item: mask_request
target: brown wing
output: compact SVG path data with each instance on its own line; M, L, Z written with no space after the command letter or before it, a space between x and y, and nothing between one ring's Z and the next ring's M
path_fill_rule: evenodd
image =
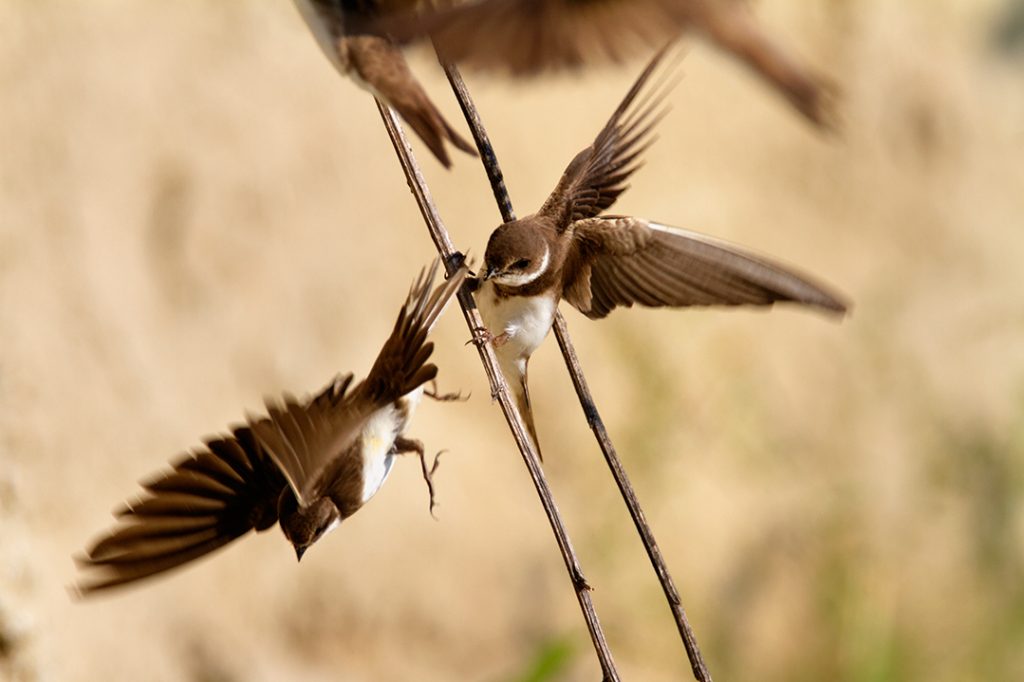
M415 10L420 0L306 0L316 11L320 15L333 26L337 28L338 33L353 34L363 34L371 25L371 21L379 15Z
M443 60L466 63L480 68L510 72L516 76L534 75L543 71L577 67L594 62L618 62L677 38L686 25L686 2L675 0L483 0L476 2L465 2L443 9L396 17L387 17L380 25L399 41L430 34Z
M746 2L735 0L703 0L694 3L693 29L701 33L722 50L738 59L790 101L793 106L810 121L825 129L834 129L838 120L835 109L836 87L791 53L764 31L750 11Z
M279 468L298 501L307 502L315 497L317 476L332 458L344 452L355 440L372 410L347 390L353 376L349 375L339 384L337 380L316 398L301 401L286 393L280 401L268 398L265 402L267 410L266 417L248 417L249 426L260 445Z
M439 261L435 260L429 269L423 270L411 288L405 304L397 317L392 333L382 348L367 378L358 389L380 404L387 404L412 391L436 377L437 367L426 362L433 350L433 343L427 342L426 338L452 297L459 289L468 272L465 264L445 281L432 290L432 286L439 266Z
M250 425L259 442L280 467L300 502L307 501L324 492L324 486L330 484L322 475L337 457L346 455L372 413L434 378L437 372L436 365L426 364L434 345L426 341L427 335L448 302L460 286L467 272L465 266L432 291L432 285L438 266L436 261L430 269L421 273L400 312L391 335L385 343L366 379L350 392L330 401L302 403L287 395L281 403L267 401L268 415L266 419L250 420Z
M646 306L770 305L780 301L789 301L840 313L845 312L847 306L839 297L788 267L710 237L633 218L608 218L591 219L574 225L580 256L567 273L564 298L591 319L602 318L617 306L629 307L636 303Z
M204 449L198 450L175 463L172 471L161 474L142 484L144 492L136 502L127 504L115 512L118 520L112 530L92 545L78 562L86 574L77 586L79 593L85 595L158 575L210 553L252 530L265 530L277 521L277 503L286 483L275 464L268 458L247 427L238 427L231 435L208 440Z
M818 125L828 126L832 122L831 99L832 88L821 77L761 29L743 0L481 0L442 10L384 18L375 30L384 30L401 41L430 34L443 59L491 70L506 70L517 76L533 75L546 70L572 68L595 62L617 62L679 37L686 29L698 33L747 65L791 101L800 112Z
M673 84L662 79L653 82L652 89L644 90L667 50L662 50L654 56L591 145L579 153L569 164L555 189L538 213L550 217L563 231L573 221L594 217L610 207L627 187L626 181L640 165L640 156L654 140L652 130L668 110L662 106L665 97Z

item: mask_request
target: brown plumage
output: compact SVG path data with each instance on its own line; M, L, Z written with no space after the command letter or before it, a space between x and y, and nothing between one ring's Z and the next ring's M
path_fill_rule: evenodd
M377 21L377 29L403 41L429 34L444 59L486 69L507 71L516 76L530 76L544 71L580 67L589 63L616 62L665 44L688 32L700 35L748 66L785 97L808 119L821 126L830 126L835 113L831 110L834 88L806 64L794 57L760 27L743 0L476 0L438 9L415 12L403 7Z
M295 0L296 5L325 54L338 71L394 108L424 142L439 161L447 168L452 165L445 142L471 155L477 155L474 146L459 135L446 121L413 74L399 48L389 39L366 33L366 26L383 10L395 11L407 8L415 3L396 1L375 2L367 0Z
M485 254L485 270L476 296L480 312L493 337L498 359L522 407L530 405L525 381L529 358L549 332L558 302L563 298L590 318L603 318L616 307L644 306L770 305L776 302L791 302L841 314L847 308L838 296L784 265L707 236L638 218L604 215L626 188L653 136L653 128L665 112L664 100L674 81L652 78L664 55L663 50L650 62L592 144L572 159L554 190L537 213L497 227L490 236Z
M263 531L278 523L299 558L320 537L367 502L386 479L394 455L423 450L401 435L424 388L437 374L436 366L427 362L434 347L425 338L466 275L465 267L432 291L437 262L415 282L393 328L366 379L353 387L353 374L338 377L316 396L300 400L286 394L281 401L267 400L267 416L249 416L245 425L234 427L230 434L207 439L203 446L175 462L170 470L145 481L139 498L115 511L118 523L76 560L85 573L76 588L80 594L89 594L158 575L201 557L254 530Z

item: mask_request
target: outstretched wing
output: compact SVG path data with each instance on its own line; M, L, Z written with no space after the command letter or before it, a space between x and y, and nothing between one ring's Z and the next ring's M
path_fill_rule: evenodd
M278 500L286 484L279 470L259 445L248 427L237 427L231 435L207 440L206 446L177 461L170 472L163 473L142 484L144 491L137 501L125 505L115 512L118 521L106 535L94 542L84 556L76 558L85 575L76 587L84 595L134 582L166 572L203 556L254 530L263 530L276 523Z
M508 72L518 76L534 75L544 71L578 67L595 62L619 62L655 45L661 45L678 37L687 24L685 1L675 0L480 0L460 3L440 9L386 17L378 24L388 33L402 42L425 34L431 36L443 59L456 62L464 61L479 68Z
M640 155L654 142L653 129L668 110L662 104L673 83L662 80L653 81L653 90L644 91L667 50L662 50L653 57L590 146L578 153L567 167L557 186L538 213L550 217L563 229L573 221L594 217L610 207L627 187L626 181L640 165Z
M578 257L567 269L563 295L567 301L590 318L602 318L616 307L637 304L648 306L770 305L776 302L787 301L812 306L839 313L845 312L846 304L836 295L790 268L711 237L634 218L605 216L574 224L574 238L579 246Z
M439 265L436 260L432 268L420 274L399 314L391 335L385 343L366 379L352 390L329 401L302 403L287 395L282 402L267 401L268 415L266 419L250 419L250 425L261 445L280 467L300 502L308 501L318 494L325 493L323 475L338 457L347 456L367 421L374 412L434 378L437 372L436 366L425 363L433 351L433 344L426 341L427 335L448 302L460 286L467 272L465 266L434 290L432 284Z
M419 0L295 0L296 5L305 18L310 13L333 26L332 31L336 35L347 34L361 34L371 28L371 21L380 15L413 10L417 5Z
M831 87L816 73L761 29L744 0L479 0L459 3L441 10L386 16L376 24L378 29L402 41L429 34L445 60L525 76L549 70L579 67L587 63L617 62L675 39L688 30L704 36L722 50L740 60L793 103L801 113L816 124L828 127L832 122Z

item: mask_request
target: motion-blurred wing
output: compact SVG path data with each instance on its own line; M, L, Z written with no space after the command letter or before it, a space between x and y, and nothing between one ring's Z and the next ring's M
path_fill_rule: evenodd
M616 307L637 304L648 306L770 305L776 302L789 301L843 314L847 307L839 297L788 267L707 236L634 218L608 217L576 223L574 237L580 245L580 259L568 269L564 298L590 318L602 318Z
M678 0L480 0L458 3L453 7L384 19L383 25L396 39L405 40L430 34L443 58L449 61L465 62L480 68L510 72L518 76L535 75L544 71L578 67L595 62L618 62L678 37L687 24L685 3Z
M231 435L206 441L206 446L175 463L172 471L161 474L142 484L144 491L137 502L127 504L115 512L118 522L106 536L96 541L77 562L87 574L76 588L84 595L130 583L163 573L210 553L252 530L263 530L276 523L278 500L286 484L277 467L265 454L247 427L238 427Z
M700 34L747 65L791 101L802 114L820 126L831 125L830 88L813 70L798 60L760 28L744 0L476 0L439 10L383 18L379 28L402 41L429 34L444 59L492 70L504 70L518 76L534 75L542 71L579 67L588 63L618 62L674 40L687 30Z
M335 28L331 31L337 36L346 35L361 34L365 32L370 21L380 15L413 10L419 5L419 0L294 0L300 11L305 17L310 12L314 12Z
M286 393L281 400L266 398L267 417L248 417L249 427L261 447L280 470L299 503L309 503L320 491L318 484L320 475L336 456L343 455L356 440L366 420L372 413L372 407L362 400L356 399L353 392L347 391L353 379L351 374L338 378L315 398L300 400Z

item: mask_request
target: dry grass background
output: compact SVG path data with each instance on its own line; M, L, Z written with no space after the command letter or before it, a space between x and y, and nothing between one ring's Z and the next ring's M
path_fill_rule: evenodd
M473 391L468 404L423 406L413 429L432 448L450 448L439 475L440 523L431 520L417 464L402 461L378 497L298 564L277 530L249 539L172 578L88 603L72 603L63 587L75 578L70 555L110 521L107 511L171 456L258 406L263 394L317 389L338 370L366 371L413 276L433 253L371 100L332 72L286 0L73 3L9 0L0 5L0 678L15 680L584 680L597 675L575 603L527 475L487 391L463 322L450 314L436 333L443 388ZM1024 69L1020 57L991 47L1003 1L763 0L761 15L844 84L846 132L840 141L819 138L747 74L700 44L693 45L659 142L617 210L706 231L777 255L836 284L857 304L842 324L802 312L621 311L599 324L568 317L593 387L671 565L717 680L1024 680L1024 321ZM531 375L551 481L579 548L618 662L627 680L685 679L688 669L660 591L578 410L553 341L537 354ZM521 87L468 74L521 214L539 205L569 158L596 133L638 69L638 65ZM479 255L498 216L478 164L462 156L447 174L418 148L442 212L459 245ZM443 110L464 129L439 69L422 53L413 64Z

